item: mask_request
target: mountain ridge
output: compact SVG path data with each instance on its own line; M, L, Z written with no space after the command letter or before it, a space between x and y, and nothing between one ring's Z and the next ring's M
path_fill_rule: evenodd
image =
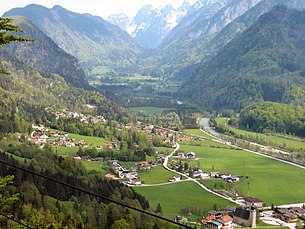
M142 43L151 48L157 48L162 42L162 41L167 35L182 19L192 9L191 5L189 1L184 1L181 7L175 8L170 4L165 5L163 8L155 8L149 4L143 6L137 13L134 17L129 17L124 14L113 14L108 17L108 21L113 24L118 26L122 29L128 32L131 36L135 38Z
M301 63L305 60L305 50L302 46L305 24L305 12L287 8L283 6L275 6L273 10L261 16L255 24L231 41L210 61L200 66L194 70L189 82L185 82L181 89L180 97L183 96L203 106L208 109L234 109L239 110L252 101L267 101L284 102L289 103L300 99L292 96L294 90L296 96L298 96L303 78L299 73L304 70Z
M71 12L60 6L56 6L50 9L36 4L32 4L22 8L15 8L6 12L3 16L7 17L12 16L23 16L28 18L63 49L68 53L76 57L80 60L80 64L86 69L88 74L92 68L101 66L107 69L114 69L118 71L124 71L126 68L134 63L135 59L145 48L144 46L133 39L125 32L118 27L111 24L99 17L88 14L82 14Z

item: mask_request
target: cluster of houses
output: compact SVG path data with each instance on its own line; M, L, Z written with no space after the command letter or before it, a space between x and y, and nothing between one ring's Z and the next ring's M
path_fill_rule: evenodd
M262 206L263 202L256 198L252 198L250 197L245 199L245 205L243 206L233 207L229 206L222 210L217 210L219 211L213 210L209 211L207 216L202 218L197 224L199 225L203 225L207 228L220 229L233 229L235 224L244 227L249 227L256 228L257 214L258 206Z
M273 211L273 216L282 220L289 223L297 222L299 219L305 222L305 210L304 206L302 207L298 207L280 208L275 208L274 213Z
M68 134L63 133L59 131L50 131L49 128L45 127L42 125L31 125L34 130L31 135L30 141L35 144L39 145L42 147L47 143L54 146L58 146L75 147L75 146L87 148L90 146L83 140L75 141L75 140L68 137Z
M105 177L109 179L117 180L118 182L133 185L141 185L142 183L138 176L138 171L143 170L148 170L155 166L154 164L151 164L145 161L137 163L135 167L127 169L124 169L122 165L117 161L119 160L109 160L109 162L111 165L112 169L117 176L113 174L107 174Z
M178 136L178 141L184 142L183 141L187 142L198 141L202 141L203 139L199 137L195 137L191 136L181 133L179 133Z
M193 152L188 152L186 155L183 151L179 151L178 154L178 158L181 160L196 160L196 154Z
M65 118L79 119L81 123L88 124L88 123L92 123L94 124L98 122L106 122L106 119L102 116L87 116L79 112L71 111L67 110L64 110L60 111L54 111L50 113L56 118L54 119Z
M134 127L141 131L142 131L146 134L148 139L152 140L156 137L157 137L161 138L164 142L166 144L172 147L173 148L177 147L176 146L175 138L172 132L172 131L166 129L160 128L155 128L154 125L142 125L142 123L138 121L136 126L130 123L126 124L124 127L125 130L128 130Z

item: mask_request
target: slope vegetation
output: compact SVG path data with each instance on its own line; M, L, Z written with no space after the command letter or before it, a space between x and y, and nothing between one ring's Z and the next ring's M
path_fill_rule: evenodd
M268 13L264 15L251 27L233 40L221 50L217 56L210 61L198 67L193 73L190 79L181 88L180 97L186 98L208 109L217 109L230 108L238 110L245 106L248 102L265 100L288 103L294 101L301 102L303 98L303 92L300 86L303 82L305 53L304 41L305 17L305 12L289 9L282 6L278 6Z

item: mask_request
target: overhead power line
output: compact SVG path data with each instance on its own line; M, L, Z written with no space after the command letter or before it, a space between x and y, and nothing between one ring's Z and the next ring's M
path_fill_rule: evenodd
M14 218L4 214L0 212L0 215L4 217L17 223L20 225L21 225L27 228L31 229L32 228L27 225L19 221L14 219Z
M14 165L0 159L0 163L31 174L51 181L70 188L84 193L113 203L139 212L168 222L177 225L181 227L193 229L193 227L175 221L152 213L138 208L133 207L128 205L109 198L86 190L84 189L79 188L64 182L56 180L52 178L29 170L18 166Z

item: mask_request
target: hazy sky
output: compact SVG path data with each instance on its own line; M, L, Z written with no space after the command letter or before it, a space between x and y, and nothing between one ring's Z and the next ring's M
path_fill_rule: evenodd
M55 5L60 5L65 8L71 11L82 13L88 13L100 16L106 19L110 14L117 13L124 13L130 16L134 16L141 7L146 4L150 4L155 7L159 7L170 3L176 6L181 5L184 0L0 0L0 15L9 10L16 7L23 7L29 4L33 3L42 5L51 8ZM195 0L190 0L190 2L195 2Z

